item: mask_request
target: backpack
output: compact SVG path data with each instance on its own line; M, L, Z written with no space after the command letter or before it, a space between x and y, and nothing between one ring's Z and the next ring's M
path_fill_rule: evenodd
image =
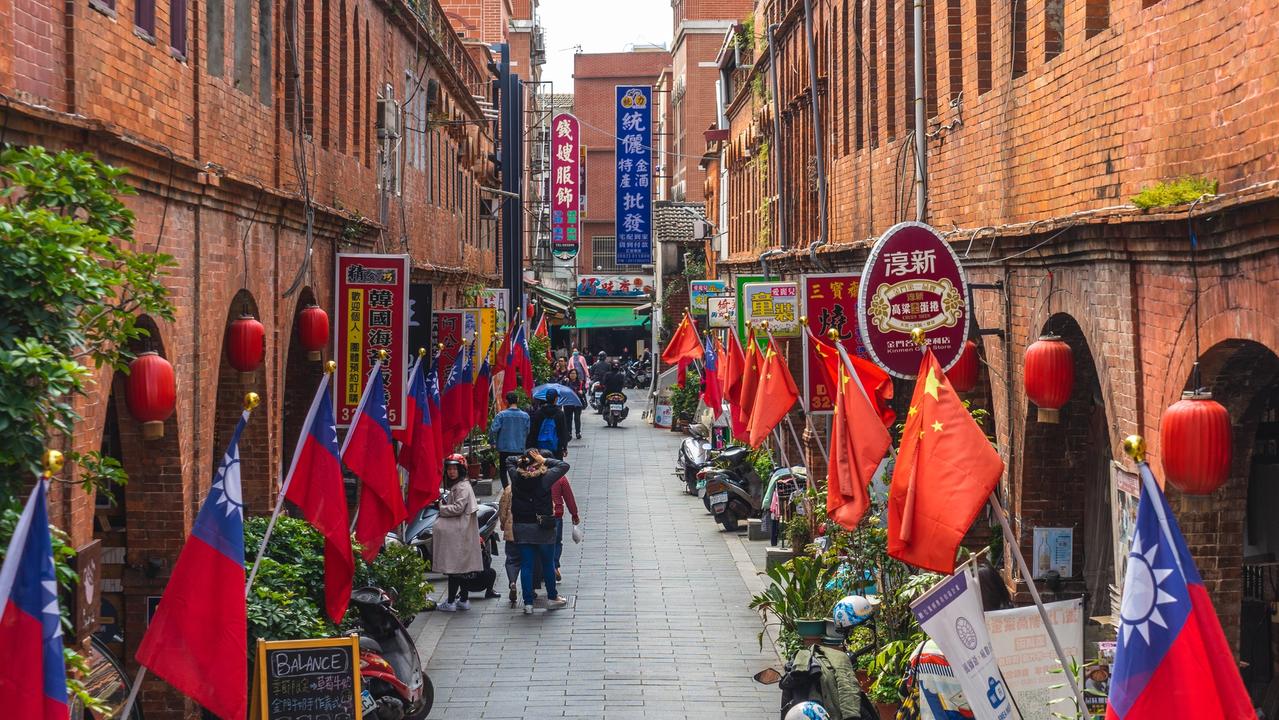
M557 424L554 417L545 417L540 425L537 437L537 447L553 451L557 451L559 441Z

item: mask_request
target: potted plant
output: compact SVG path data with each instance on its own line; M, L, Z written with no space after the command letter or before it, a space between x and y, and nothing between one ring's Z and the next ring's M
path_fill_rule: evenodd
M761 614L762 619L767 623L769 615L774 616L784 629L797 634L801 640L811 644L824 636L826 619L837 597L837 592L826 588L833 573L835 557L829 553L814 557L800 556L774 567L766 573L772 582L765 591L753 597L750 606Z

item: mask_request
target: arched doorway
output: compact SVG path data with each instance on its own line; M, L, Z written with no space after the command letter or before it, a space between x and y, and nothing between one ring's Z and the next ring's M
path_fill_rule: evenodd
M1236 648L1242 674L1255 703L1261 701L1279 673L1279 631L1271 621L1270 606L1279 600L1279 387L1279 355L1261 343L1245 340L1226 340L1211 347L1199 358L1200 384L1212 391L1214 399L1226 406L1233 422L1232 474L1227 483L1209 496L1187 496L1170 488L1168 493L1186 536L1189 549L1196 558L1215 558L1215 563L1199 562L1227 637ZM1194 377L1187 378L1184 390L1193 390L1196 383Z
M1082 597L1085 618L1110 616L1113 610L1114 558L1111 511L1112 443L1104 397L1094 357L1080 324L1070 315L1061 313L1050 316L1041 333L1059 336L1071 347L1074 365L1074 383L1070 399L1061 410L1058 423L1039 422L1036 409L1028 402L1019 504L1023 530L1021 544L1033 577L1040 581L1046 599L1058 600ZM1085 623L1085 641L1094 642L1114 633L1094 623ZM1068 561L1065 544L1069 545Z
M262 319L255 299L247 289L240 289L233 298L228 308L219 355L218 383L214 413L213 445L210 451L210 465L204 475L204 482L213 477L243 409L244 395L250 391L257 392L266 402L269 389L269 356L265 356L261 367L252 373L242 374L231 365L226 352L226 337L232 323L244 315ZM273 492L272 481L275 471L269 452L266 408L262 408L257 414L263 416L248 423L240 437L241 476L246 513L256 515L268 515L273 508Z
M298 316L307 307L317 303L313 291L308 287L300 291L297 304L289 325L289 340L285 363L283 392L282 433L281 444L283 452L282 459L286 471L292 459L296 445L316 390L323 375L323 361L314 361L308 358L308 353L301 345L298 334ZM322 354L322 358L327 359L329 354L327 348Z
M979 362L978 380L977 385L967 392L959 393L960 398L965 402L974 419L987 437L995 441L997 434L996 414L992 392L992 380L987 360L987 350L981 337L971 337L977 346ZM987 547L997 547L1002 541L1002 530L998 524L988 502L965 535L962 545L970 551L975 552ZM995 489L1006 507L1007 499L1001 486ZM1001 561L1001 557L991 557L992 562L998 566Z

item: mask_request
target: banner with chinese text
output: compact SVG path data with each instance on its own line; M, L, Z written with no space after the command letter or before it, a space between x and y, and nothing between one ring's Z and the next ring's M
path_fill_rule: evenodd
M620 86L616 86L616 128L615 215L616 265L652 265L652 164L651 86Z
M707 301L708 327L718 329L735 329L737 325L736 295L726 293L708 296Z
M404 425L403 409L408 351L409 260L408 255L337 254L335 306L337 310L334 357L337 364L337 376L334 383L336 419L339 427L348 427L359 404L367 377L380 350L388 351L383 370L388 421L393 429L402 429Z
M710 295L722 294L726 292L727 286L726 281L718 280L690 280L688 284L690 301L690 311L693 315L706 316L708 312L707 300Z
M567 113L558 113L552 120L551 150L551 251L558 259L570 259L576 256L579 250L580 178L579 158L580 152L580 125L576 117Z
M745 314L749 322L756 323L767 320L769 332L776 338L791 338L800 336L798 282L760 282L746 284L743 288Z
M734 279L735 287L735 301L736 323L740 342L745 349L747 334L746 324L748 321L744 291L745 285L768 280L763 276L738 276ZM760 347L764 347L765 341L761 338L759 342Z
M440 349L439 366L447 370L451 365L460 347L464 344L464 331L466 323L466 313L462 309L436 310L433 315L434 323L434 336L437 343L442 346Z
M834 273L830 274L814 274L803 276L803 314L807 317L813 333L823 340L829 340L829 331L834 329L849 354L866 357L857 328L857 296L859 285L859 275L854 273ZM805 353L803 388L809 413L830 414L833 410L835 398L834 389L827 387L822 373L815 370L818 359L805 333L804 339Z

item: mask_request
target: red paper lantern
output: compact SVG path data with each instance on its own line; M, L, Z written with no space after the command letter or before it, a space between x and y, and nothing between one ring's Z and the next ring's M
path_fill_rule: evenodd
M318 361L322 359L322 350L327 347L329 339L329 319L327 313L317 305L309 305L300 312L298 319L298 335L303 348L307 351L309 360Z
M265 352L265 330L263 325L251 315L246 314L231 323L227 337L227 356L231 366L240 372L244 380L249 380L262 362Z
M972 391L977 385L979 376L979 360L976 342L969 340L964 343L964 348L960 356L946 373L947 378L956 392L965 393Z
M164 436L164 423L173 413L176 402L176 385L174 369L169 362L154 352L143 352L130 365L129 377L126 386L126 400L130 414L142 424L142 434L145 439L158 439Z
M1227 410L1207 392L1184 392L1181 400L1173 404L1163 415L1160 428L1162 464L1167 482L1186 494L1203 495L1212 493L1228 480L1231 465L1232 443L1231 421Z
M1073 353L1069 345L1057 336L1047 335L1041 337L1027 349L1025 357L1024 378L1026 396L1038 407L1037 420L1044 423L1059 423L1060 409L1069 400L1073 387L1074 376Z

